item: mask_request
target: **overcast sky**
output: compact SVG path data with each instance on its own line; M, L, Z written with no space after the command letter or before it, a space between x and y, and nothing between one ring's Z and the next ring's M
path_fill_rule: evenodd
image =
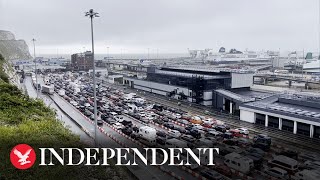
M108 45L111 53L120 53L121 49L126 53L146 53L149 47L151 53L159 49L159 53L187 53L187 48L194 49L212 48L217 50L221 47L253 50L279 50L302 50L317 51L319 44L319 0L0 0L0 29L12 31L18 39L24 39L30 46L32 37L37 40L37 53L42 54L49 54L64 53L72 53L82 51L84 46L90 50L90 25L89 18L84 17L84 12L91 8L100 13L100 17L94 20L96 53L106 53Z

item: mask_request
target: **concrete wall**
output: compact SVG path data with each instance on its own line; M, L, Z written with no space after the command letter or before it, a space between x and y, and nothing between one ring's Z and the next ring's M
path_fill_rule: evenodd
M181 87L170 85L163 84L154 82L141 80L133 79L134 83L134 88L136 88L136 86L140 88L141 87L145 87L146 91L153 92L153 90L158 90L162 91L169 92L177 90L177 94L179 94L181 92L188 96L189 94L189 90L187 88Z
M242 110L240 107L240 120L252 123L255 123L255 113L247 110Z
M236 88L249 87L253 85L253 74L243 73L244 74L240 73L232 73L231 76L231 88Z
M212 100L213 92L211 91L205 91L203 95L203 99L206 100Z

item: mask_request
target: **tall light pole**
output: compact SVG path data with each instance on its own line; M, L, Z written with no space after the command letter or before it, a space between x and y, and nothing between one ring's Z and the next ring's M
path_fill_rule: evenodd
M34 52L34 56L35 66L35 70L36 84L36 96L38 99L38 85L37 70L37 65L35 51L35 41L36 41L33 37L32 42L33 40Z
M149 47L148 49L148 61L149 59Z
M107 47L107 60L109 60L109 47Z
M94 95L94 129L95 127L94 133L94 137L95 145L96 147L98 143L97 142L97 109L96 92L96 86L95 69L94 51L94 44L93 27L93 18L95 17L99 17L97 12L94 12L93 9L90 9L88 13L87 11L85 14L85 16L89 16L89 17L91 21L91 33L92 47L92 51L93 69L93 77Z

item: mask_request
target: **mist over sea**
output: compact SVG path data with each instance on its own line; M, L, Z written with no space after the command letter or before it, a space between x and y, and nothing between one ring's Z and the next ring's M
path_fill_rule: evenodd
M185 57L189 57L189 54L187 53L167 53L151 54L150 52L149 57L149 59L161 59L170 58ZM148 54L140 54L136 53L138 54L109 54L109 58L119 59L123 58L124 59L148 59ZM51 58L62 57L67 59L71 59L71 54L41 54L37 56L40 57ZM103 58L108 57L108 55L106 54L95 54L95 59L98 60L105 59Z

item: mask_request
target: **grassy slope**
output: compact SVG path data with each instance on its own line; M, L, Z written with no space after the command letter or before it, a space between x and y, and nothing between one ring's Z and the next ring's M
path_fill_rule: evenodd
M84 147L79 141L79 137L72 134L69 130L64 128L60 122L56 120L54 112L45 106L43 102L32 99L22 94L15 86L8 84L8 78L1 67L0 69L0 179L4 178L7 179L66 179L87 179L91 178L102 179L110 179L112 178L109 173L105 173L107 168L103 166L70 166L72 167L54 166L48 167L38 166L39 158L33 167L27 170L16 170L11 164L9 156L11 150L16 144L25 143L30 145L35 149L37 154L40 154L36 147ZM112 166L111 171L125 179L126 179L124 169ZM3 58L0 55L0 64L2 68Z

